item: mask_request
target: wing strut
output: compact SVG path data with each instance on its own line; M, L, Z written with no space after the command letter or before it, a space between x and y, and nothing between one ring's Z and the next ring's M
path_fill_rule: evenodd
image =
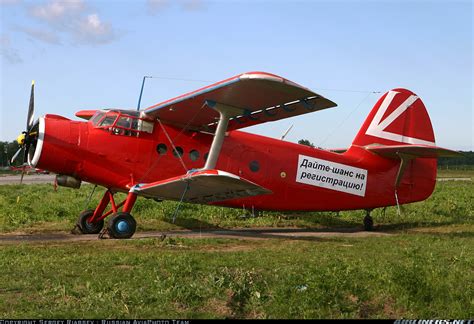
M206 105L220 113L220 118L217 127L206 163L202 170L208 170L215 169L217 162L222 146L228 126L230 118L240 115L244 114L244 109L239 108L215 102L216 101L206 100Z

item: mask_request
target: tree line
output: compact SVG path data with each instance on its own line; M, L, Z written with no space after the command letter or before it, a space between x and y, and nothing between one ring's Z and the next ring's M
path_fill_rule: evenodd
M456 158L447 158L443 157L438 159L438 167L440 168L447 169L451 168L458 169L462 169L468 167L474 166L474 151L460 151L464 156ZM299 139L298 144L306 145L312 147L316 147L313 143L306 139Z

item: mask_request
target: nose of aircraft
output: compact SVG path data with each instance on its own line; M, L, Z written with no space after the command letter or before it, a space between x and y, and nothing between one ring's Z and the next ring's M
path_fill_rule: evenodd
M31 91L26 126L26 130L21 133L17 138L19 149L12 158L12 164L19 156L23 150L22 163L23 166L29 165L34 168L39 168L60 174L71 175L75 175L80 171L81 163L80 159L81 129L81 123L73 121L61 116L55 115L46 115L34 121L34 80L31 86ZM84 144L88 136L82 136Z
M81 137L81 124L84 123L73 121L61 116L48 114L40 118L39 120L37 141L34 150L30 150L28 157L28 161L32 167L36 167L59 174L71 175L76 176L81 168Z

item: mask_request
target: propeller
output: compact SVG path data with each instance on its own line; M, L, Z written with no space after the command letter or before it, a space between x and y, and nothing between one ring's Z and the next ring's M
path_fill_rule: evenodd
M14 155L11 160L12 165L16 160L23 149L23 156L22 165L23 165L21 178L20 183L22 183L23 177L25 173L28 162L28 153L32 144L35 145L37 138L38 132L34 130L36 123L34 123L34 85L35 83L33 79L32 83L28 110L26 126L26 130L16 138L20 148L18 150Z

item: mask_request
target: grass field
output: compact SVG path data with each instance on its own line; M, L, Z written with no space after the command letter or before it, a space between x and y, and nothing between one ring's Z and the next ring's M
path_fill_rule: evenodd
M341 237L255 240L186 238L146 239L122 241L63 242L6 244L0 246L0 318L65 318L164 318L473 318L474 312L474 181L447 181L438 183L434 195L424 202L403 206L401 216L397 215L395 207L388 208L385 215L378 209L373 214L377 230L392 234L378 237L348 238ZM140 198L134 210L140 230L164 230L188 228L217 228L268 226L316 228L361 227L363 212L289 214L265 213L259 217L243 216L243 211L204 206L184 205L174 225L170 220L177 204L170 202L158 203ZM56 193L50 185L0 186L0 232L41 232L70 230L92 187L86 186L79 190L61 188ZM97 192L91 206L100 198Z

